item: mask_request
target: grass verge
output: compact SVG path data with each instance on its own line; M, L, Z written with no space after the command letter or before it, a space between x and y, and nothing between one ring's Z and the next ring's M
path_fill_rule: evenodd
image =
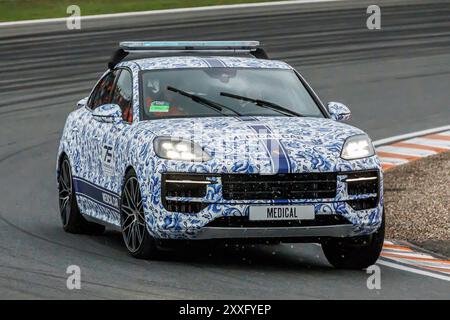
M80 7L82 15L89 15L124 12L154 10L176 8L205 6L244 3L267 2L276 0L129 0L125 1L109 0L0 0L0 22L46 18L65 17L69 15L66 12L68 6L74 4Z

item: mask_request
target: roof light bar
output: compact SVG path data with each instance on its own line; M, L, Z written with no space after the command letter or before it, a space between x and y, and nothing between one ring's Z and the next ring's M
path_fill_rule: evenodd
M260 41L160 41L128 41L120 43L119 48L114 53L108 63L108 68L112 70L119 63L131 53L169 53L191 53L195 52L210 53L218 53L222 52L235 53L244 53L249 54L259 59L270 59L264 49L260 47Z
M119 47L126 51L159 51L163 50L172 51L192 51L213 50L217 51L224 50L228 51L231 50L242 50L253 51L257 49L260 45L259 41L164 41L160 42L146 41L128 41L126 42L121 42Z

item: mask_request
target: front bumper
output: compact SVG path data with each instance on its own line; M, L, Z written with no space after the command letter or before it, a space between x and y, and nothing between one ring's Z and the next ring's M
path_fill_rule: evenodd
M237 227L204 227L200 229L189 238L201 240L206 239L237 239L260 238L293 238L306 237L310 238L327 237L348 237L357 235L352 225L333 225L329 226L297 227L277 227L267 228L257 227L253 228Z
M383 207L383 184L381 171L376 168L369 171L376 171L378 179L376 192L355 194L354 185L350 185L346 180L354 175L354 171L336 173L336 192L333 198L252 200L236 200L224 199L223 185L219 175L200 174L203 178L198 180L204 181L205 177L214 183L205 185L205 191L203 197L194 189L193 196L168 194L165 178L165 173L160 174L157 179L152 180L152 193L145 203L148 230L155 238L166 239L229 239L290 238L347 237L370 234L377 230L381 223ZM213 223L224 217L248 217L250 205L313 205L316 218L337 216L343 218L341 222L334 224L305 224L299 223L291 226L270 224L264 225L217 225ZM374 205L369 208L362 207L355 208L354 202L376 197ZM364 173L368 170L361 170L356 172ZM186 181L185 177L179 180Z

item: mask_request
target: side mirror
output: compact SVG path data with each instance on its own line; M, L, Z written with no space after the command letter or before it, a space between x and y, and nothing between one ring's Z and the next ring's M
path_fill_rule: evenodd
M338 102L330 102L327 104L327 108L330 114L332 119L336 121L342 121L349 120L351 117L351 112L349 108L343 104Z
M107 123L112 123L117 124L122 122L122 111L120 107L116 104L105 104L98 107L93 110L92 115L94 119L100 122Z
M82 99L77 102L77 108L80 108L86 106L87 102L89 97L86 97Z

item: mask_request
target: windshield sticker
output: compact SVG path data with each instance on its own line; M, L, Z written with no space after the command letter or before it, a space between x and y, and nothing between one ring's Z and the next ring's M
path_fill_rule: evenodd
M150 106L149 111L152 112L169 112L170 106L170 105L168 102L164 101L153 101Z

